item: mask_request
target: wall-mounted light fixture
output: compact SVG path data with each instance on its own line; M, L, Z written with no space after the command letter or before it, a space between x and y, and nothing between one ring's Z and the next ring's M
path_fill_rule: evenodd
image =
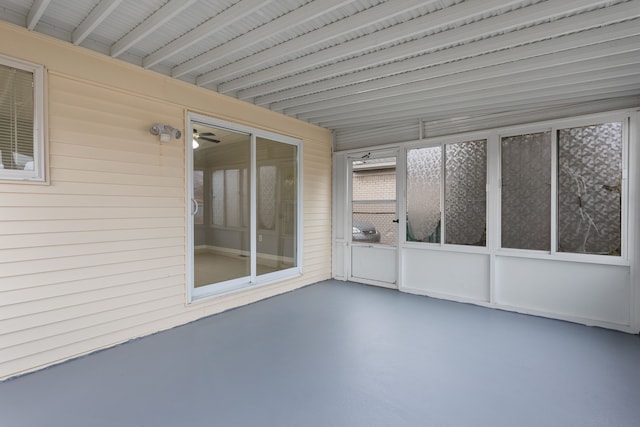
M180 130L169 125L157 123L152 126L149 131L153 135L160 135L160 142L169 142L171 139L171 137L178 139L181 137L182 133Z

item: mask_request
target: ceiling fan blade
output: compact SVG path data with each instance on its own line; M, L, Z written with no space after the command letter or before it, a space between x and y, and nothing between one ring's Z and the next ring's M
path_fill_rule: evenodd
M215 134L210 132L202 132L204 133L199 133L200 136L205 136L209 137L211 136L215 136Z
M208 141L214 143L220 143L220 140L215 139L206 137L204 137L201 135L197 138L195 139L200 140Z

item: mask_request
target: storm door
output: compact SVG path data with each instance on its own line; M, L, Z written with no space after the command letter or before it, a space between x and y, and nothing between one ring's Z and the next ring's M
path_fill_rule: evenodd
M396 288L398 266L398 234L399 222L397 205L397 155L395 151L380 153L363 153L349 157L350 176L351 222L352 233L350 245L350 269L349 280L388 287Z

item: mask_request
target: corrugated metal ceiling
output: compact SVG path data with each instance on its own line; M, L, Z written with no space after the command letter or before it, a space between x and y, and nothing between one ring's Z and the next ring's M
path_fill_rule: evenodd
M384 0L108 0L0 0L0 19L205 87L335 130L338 149L415 139L422 133L429 135L467 130L492 118L500 123L535 116L550 118L577 104L576 111L592 111L614 106L622 108L640 105L640 0Z

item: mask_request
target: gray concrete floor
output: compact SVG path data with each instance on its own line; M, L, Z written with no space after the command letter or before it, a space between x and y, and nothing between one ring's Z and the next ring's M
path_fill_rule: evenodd
M192 426L581 426L640 426L640 336L417 296L357 284L327 281L33 373L0 384L0 425L9 427Z

